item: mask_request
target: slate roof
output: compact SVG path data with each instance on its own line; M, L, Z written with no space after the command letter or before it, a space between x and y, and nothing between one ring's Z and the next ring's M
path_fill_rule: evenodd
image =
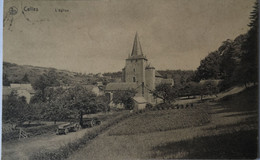
M128 60L139 59L143 59L147 60L146 56L144 56L141 45L139 39L137 31L134 39L134 41L131 55L126 59Z
M218 79L210 79L208 80L202 80L198 83L203 84L204 84L208 82L210 82L216 85L217 85L224 80Z
M133 100L138 103L140 104L145 103L147 103L146 99L144 97L140 96L137 96L133 97Z
M163 78L163 77L159 72L155 71L155 77L159 77Z
M131 56L143 55L142 49L141 46L138 35L137 31L135 37L132 51Z
M166 84L173 85L174 83L173 79L162 79L161 82L162 84Z
M112 91L123 90L127 90L136 89L138 87L137 84L138 83L124 83L120 82L122 83L111 83L107 84L106 89L104 90L108 91Z

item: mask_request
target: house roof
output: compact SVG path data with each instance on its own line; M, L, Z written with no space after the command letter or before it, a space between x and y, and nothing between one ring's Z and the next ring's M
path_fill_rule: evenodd
M169 79L171 78L167 79L162 79L161 82L163 84L168 84L173 85L174 83L173 79Z
M13 83L9 85L11 86L10 87L14 89L22 89L29 90L33 90L32 86L30 85L32 84L17 84Z
M146 99L144 97L140 96L137 96L133 97L133 100L137 103L141 104L142 103L147 103Z
M218 79L210 79L208 80L202 80L198 83L203 84L204 84L208 82L210 82L216 85L217 85L224 80Z
M155 77L163 77L159 72L155 71Z
M120 82L122 83L111 83L107 84L106 89L104 90L109 91L124 90L136 89L137 87L137 83L124 83Z
M154 67L150 64L148 64L145 69L155 69L155 67Z
M30 93L32 94L36 92L35 91L32 86L31 84L18 84L12 83L11 85L10 83L10 88L13 90L26 90Z
M93 85L82 85L82 88L83 86L86 90L91 91L92 91L95 86Z

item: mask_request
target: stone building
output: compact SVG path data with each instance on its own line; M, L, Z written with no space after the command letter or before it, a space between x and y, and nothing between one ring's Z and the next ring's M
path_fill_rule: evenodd
M173 80L171 79L166 79L159 74L155 69L148 61L146 57L143 53L141 45L139 39L138 34L136 33L131 54L126 58L126 62L125 66L122 70L122 82L118 83L109 83L106 87L106 92L110 94L111 100L113 91L122 90L134 89L137 93L133 99L137 104L139 103L143 105L144 103L148 103L155 104L156 102L155 98L153 96L150 92L154 90L156 86L162 83L166 83L172 85L173 85ZM143 102L138 102L138 100L140 100ZM145 100L146 102L143 101Z

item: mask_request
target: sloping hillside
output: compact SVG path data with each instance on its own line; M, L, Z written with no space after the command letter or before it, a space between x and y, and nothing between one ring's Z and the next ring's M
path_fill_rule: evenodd
M73 72L65 70L60 70L53 68L49 68L41 67L26 65L19 65L12 63L7 62L3 62L3 75L7 77L7 78L10 83L22 83L22 80L26 73L30 83L34 83L37 78L39 78L39 76L43 74L47 74L50 71L54 71L57 79L58 79L61 85L70 84L76 84L80 83L89 84L93 83L96 79L93 77L88 75L75 72Z

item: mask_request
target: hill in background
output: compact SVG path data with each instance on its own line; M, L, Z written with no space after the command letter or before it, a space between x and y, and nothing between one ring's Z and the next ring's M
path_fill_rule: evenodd
M8 81L10 83L24 83L22 79L23 79L25 75L28 77L29 83L33 83L38 79L40 75L46 74L51 71L55 71L56 78L60 83L60 85L64 85L87 84L96 84L96 82L103 82L103 84L108 84L106 83L118 81L120 80L122 76L122 72L121 71L117 72L112 72L104 73L102 76L100 73L96 74L88 73L90 74L84 74L76 72L69 71L52 68L34 66L26 65L19 65L12 63L7 62L3 62L3 67L4 85L6 85L5 81ZM190 70L161 70L159 71L158 71L162 76L170 78L174 78L173 79L176 85L182 84L191 81L193 76L194 76L194 71Z
M12 63L7 62L3 62L3 73L4 79L9 81L11 83L23 83L22 79L23 79L26 74L30 83L33 83L38 79L40 75L45 74L46 74L51 71L54 71L57 79L60 83L60 85L84 84L91 84L95 82L96 81L100 80L92 74L88 74L90 75L64 70L60 70L53 68L40 67L27 65L19 65Z

